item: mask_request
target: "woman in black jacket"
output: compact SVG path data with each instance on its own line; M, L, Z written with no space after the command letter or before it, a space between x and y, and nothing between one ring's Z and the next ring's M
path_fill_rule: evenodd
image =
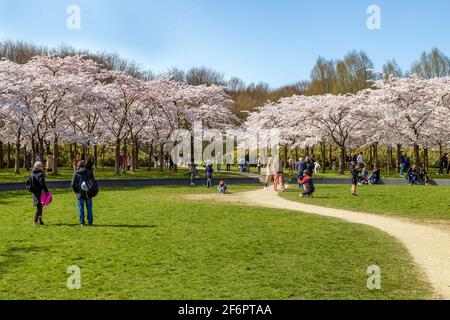
M41 197L43 192L47 193L49 192L45 181L45 175L44 170L45 168L42 162L35 162L33 170L31 174L31 182L33 198L33 205L36 206L36 211L34 221L34 225L39 224L44 226L43 217L42 219L43 207L41 201Z

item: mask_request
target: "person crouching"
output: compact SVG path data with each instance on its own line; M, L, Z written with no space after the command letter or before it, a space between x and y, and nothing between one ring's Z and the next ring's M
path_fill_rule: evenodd
M226 186L225 181L221 180L223 181L220 181L220 183L218 187L218 192L222 194L225 194L227 191L227 184Z
M313 180L309 171L307 170L305 170L303 174L304 174L304 178L300 181L300 184L304 186L305 192L304 192L299 196L304 197L312 197L314 196L315 188Z

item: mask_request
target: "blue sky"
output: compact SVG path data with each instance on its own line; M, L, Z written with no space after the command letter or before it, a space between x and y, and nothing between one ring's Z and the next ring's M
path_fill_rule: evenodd
M450 56L450 42L447 35L450 30L450 0L411 1L397 0L174 0L0 0L0 39L20 39L51 46L66 43L81 49L89 49L93 51L114 51L127 58L132 59L155 72L162 72L175 65L184 69L194 66L204 65L218 70L228 76L238 76L247 82L264 81L275 87L308 78L317 57L339 58L352 49L365 50L379 69L387 59L395 58L403 69L408 69L424 50L428 51L435 46ZM381 8L382 30L369 30L366 26L368 5L376 4ZM81 30L67 30L67 7L72 4L78 5L81 10Z

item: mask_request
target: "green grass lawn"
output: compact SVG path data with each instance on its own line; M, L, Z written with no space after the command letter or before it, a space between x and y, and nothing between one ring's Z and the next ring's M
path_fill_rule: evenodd
M299 197L300 190L297 186L293 186L284 193L280 195L287 199L320 206L380 214L404 217L422 221L425 220L435 219L450 220L450 187L402 186L388 186L384 185L372 186L362 186L358 187L358 191L359 197L351 198L350 185L317 185L314 199L307 199Z
M95 175L97 179L147 179L170 178L189 178L190 176L186 168L179 168L178 173L172 173L167 170L162 172L156 168L150 171L146 168L139 169L134 172L130 171L120 176L115 175L114 168L99 168L95 170ZM20 174L16 175L12 169L0 169L0 183L25 182L28 178L30 173L25 170L21 170ZM73 175L73 170L69 168L60 168L58 175L54 175L51 173L47 173L47 181L55 180L58 181L71 180ZM221 173L216 173L214 177L221 178L240 177L236 172L223 172ZM204 174L199 168L199 174L202 178Z
M32 227L33 210L30 196L24 192L3 192L0 201L2 220L0 227L0 299L421 299L432 298L431 290L414 265L410 256L397 240L382 232L370 227L345 223L338 220L281 210L265 209L205 201L187 201L181 197L186 194L213 192L202 188L166 187L132 189L105 189L95 200L96 227L78 227L74 197L67 189L55 192L55 201L45 214L46 227ZM370 292L366 286L368 276L366 272L370 265L378 265L382 272L382 290ZM73 265L81 267L82 289L73 291L66 288L67 268ZM231 192L237 192L258 187L232 187Z

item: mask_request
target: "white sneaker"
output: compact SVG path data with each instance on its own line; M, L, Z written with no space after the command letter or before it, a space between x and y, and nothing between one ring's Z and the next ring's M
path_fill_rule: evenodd
M268 188L266 187L263 189L266 191L268 191Z

